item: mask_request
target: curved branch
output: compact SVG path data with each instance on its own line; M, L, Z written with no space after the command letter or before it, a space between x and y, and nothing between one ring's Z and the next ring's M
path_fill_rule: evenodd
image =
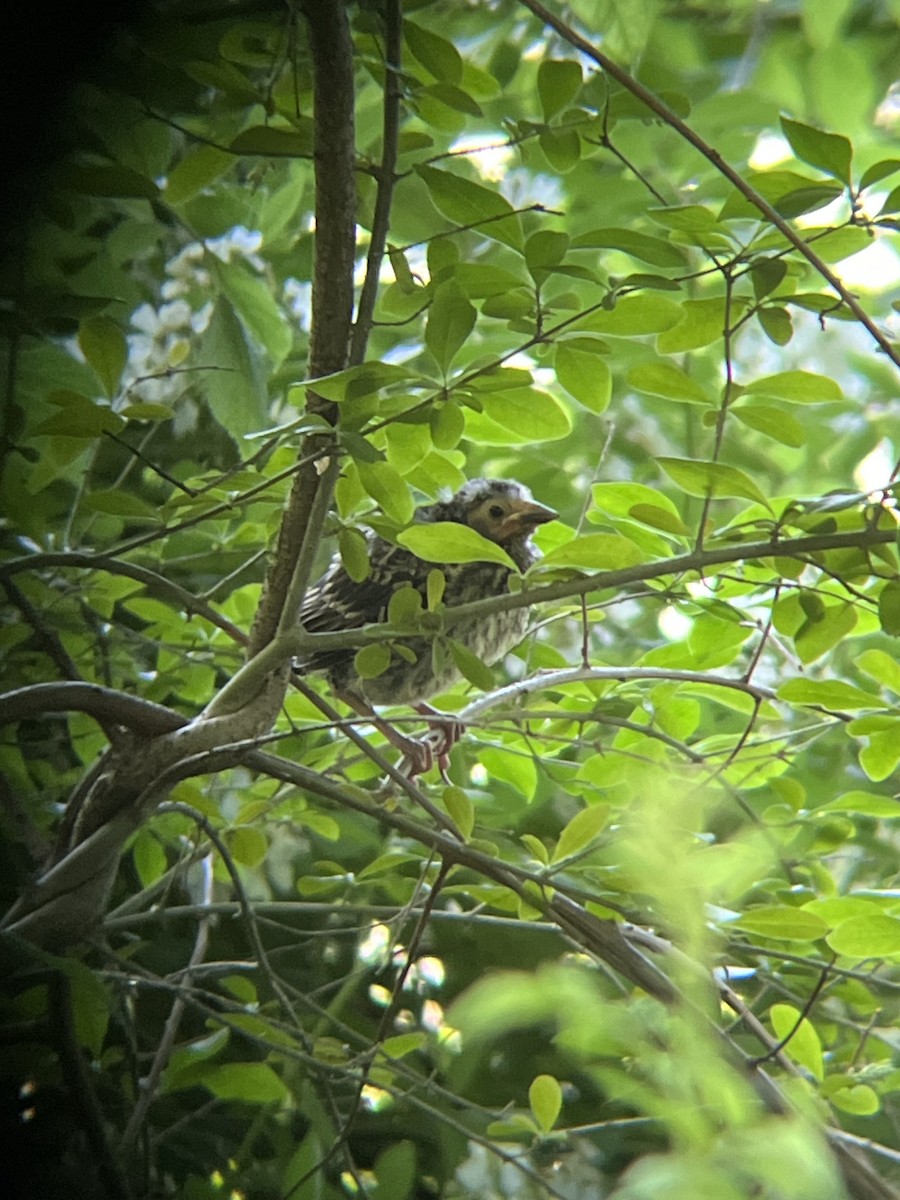
M575 668L545 671L494 690L474 701L456 715L464 724L474 721L491 709L521 696L568 684L579 682L650 680L657 682L661 680L700 683L744 692L757 700L775 700L775 692L744 681L703 672L662 668L620 667L579 667Z
M148 738L171 732L188 724L188 719L161 705L106 687L81 681L63 681L30 685L0 695L0 726L52 713L78 711L89 715L99 723L123 726L144 737Z

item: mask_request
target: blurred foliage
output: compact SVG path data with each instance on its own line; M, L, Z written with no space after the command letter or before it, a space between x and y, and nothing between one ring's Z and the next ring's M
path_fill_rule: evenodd
M4 1062L4 1130L32 1194L169 1196L336 1197L836 1198L847 1193L823 1139L830 1123L867 1142L876 1168L898 1181L900 893L896 884L900 583L895 546L898 286L898 2L578 0L564 9L582 35L630 71L765 198L851 291L882 346L815 267L679 133L515 1L414 0L403 5L398 172L366 364L320 384L339 408L343 469L319 564L339 545L349 562L367 521L395 536L416 504L477 475L516 477L562 516L536 536L545 556L527 582L557 589L535 612L535 633L492 674L496 687L534 677L531 691L481 693L466 682L438 702L469 717L445 786L434 773L423 784L480 851L526 884L519 894L462 856L445 874L427 843L431 819L404 799L385 802L385 821L243 767L184 781L128 846L103 935L58 958L13 942L5 952L11 1045ZM56 158L30 174L4 259L3 647L6 688L78 678L195 716L243 661L232 629L249 630L303 432L314 245L311 70L304 18L292 5L216 5L173 0L111 35L59 112ZM108 739L86 713L31 713L3 730L5 904L26 886L71 792ZM684 997L670 1007L621 979L547 919L553 889L600 915L654 929L677 949L658 958ZM383 4L367 0L349 6L356 52L359 279L375 213L386 75ZM272 750L371 800L381 773L306 697L289 693ZM737 1055L766 1056L752 1016L785 1051L766 1065L792 1104L790 1116L767 1114ZM823 544L743 559L741 546L806 537ZM713 980L730 984L748 1019L722 1007ZM666 573L667 560L701 550L709 560ZM389 821L397 806L426 833L417 838Z

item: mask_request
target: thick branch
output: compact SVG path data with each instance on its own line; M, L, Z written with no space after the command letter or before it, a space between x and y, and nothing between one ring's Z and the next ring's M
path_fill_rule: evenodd
M140 735L148 738L173 731L187 724L187 719L161 705L99 685L75 681L41 683L24 687L0 695L0 726L51 713L78 711L93 717L98 723L123 726Z
M314 94L316 197L315 263L312 293L312 321L308 373L311 378L332 374L346 366L352 315L356 201L354 167L354 104L353 49L344 3L310 0L305 6L313 64ZM296 620L296 613L286 611L288 597L301 597L322 526L311 519L319 495L318 510L326 509L337 475L333 440L327 435L314 435L305 439L300 454L313 460L296 475L251 638L248 657L252 657L274 637L279 625ZM307 408L336 424L336 407L309 391ZM303 562L303 571L297 572L297 562Z

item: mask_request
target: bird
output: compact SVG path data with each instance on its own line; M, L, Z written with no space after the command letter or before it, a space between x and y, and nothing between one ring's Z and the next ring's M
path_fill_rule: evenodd
M433 656L431 639L414 636L402 639L401 654L394 650L387 668L374 678L362 678L355 666L355 649L317 651L294 664L302 674L323 671L335 695L360 715L367 717L403 755L410 777L428 772L436 758L444 774L449 750L464 732L461 723L429 706L426 701L463 678L451 655ZM370 568L366 579L354 581L337 554L321 578L308 589L300 611L300 624L310 633L343 631L385 621L391 597L402 587L412 587L421 594L425 606L428 575L438 564L421 559L410 550L370 531L366 537ZM526 570L540 555L530 539L537 527L557 518L557 511L535 501L529 489L515 480L475 478L464 484L454 495L416 509L413 523L455 522L471 528L506 551L520 572ZM527 609L523 607L476 617L453 626L452 638L489 665L494 664L524 637L529 621ZM439 564L445 578L443 602L448 607L506 593L513 569L491 560L454 564ZM372 705L410 705L428 721L432 734L423 738L407 737L378 717Z

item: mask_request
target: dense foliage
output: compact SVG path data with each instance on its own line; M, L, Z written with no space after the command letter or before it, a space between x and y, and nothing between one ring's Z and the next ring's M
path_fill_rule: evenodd
M406 1199L410 1197L822 1198L891 1196L900 1176L898 803L900 586L896 460L900 177L897 0L583 0L544 8L533 0L254 4L159 0L94 57L55 121L54 160L31 164L3 267L4 338L2 814L4 841L4 1146L29 1195ZM453 611L442 603L438 575L425 607L398 601L387 624L334 638L376 676L415 630L463 667L467 680L437 701L467 722L448 771L407 781L379 731L341 709L322 678L288 679L302 592L337 549L356 578L367 572L363 527L403 540L415 507L477 475L517 478L562 515L536 534L544 556L512 592ZM528 602L534 630L494 669L460 651L454 627ZM437 526L414 543L437 566L482 553ZM400 708L387 711L399 729L421 728Z

